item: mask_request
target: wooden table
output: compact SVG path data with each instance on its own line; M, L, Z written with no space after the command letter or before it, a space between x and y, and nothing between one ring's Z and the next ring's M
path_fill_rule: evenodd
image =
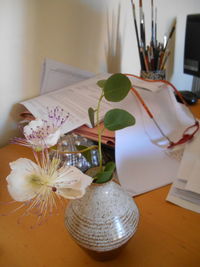
M0 217L0 267L82 267L86 266L91 267L100 266L149 267L200 267L200 214L195 213L182 208L165 201L170 186L166 186L161 188L139 196L134 198L140 211L140 221L138 230L127 246L116 259L106 262L97 262L88 256L82 249L77 246L68 234L65 228L63 211L58 215L52 217L44 224L34 229L30 229L29 225L32 218L28 218L19 224L17 223L18 213L16 213ZM14 145L10 145L0 149L0 201L2 201L0 208L0 214L6 213L13 205L3 203L9 199L6 186L5 177L10 173L9 163L21 157L25 157L32 158L31 151L26 148ZM196 109L195 113L200 111L196 106L192 109Z

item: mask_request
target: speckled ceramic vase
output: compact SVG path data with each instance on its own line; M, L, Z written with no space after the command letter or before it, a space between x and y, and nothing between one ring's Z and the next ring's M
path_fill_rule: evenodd
M65 215L65 224L68 231L74 240L92 256L99 260L107 260L115 257L122 248L134 234L137 228L139 217L138 209L134 201L121 186L114 182L111 181L103 184L92 184L87 190L86 194L80 199L73 200L68 204Z

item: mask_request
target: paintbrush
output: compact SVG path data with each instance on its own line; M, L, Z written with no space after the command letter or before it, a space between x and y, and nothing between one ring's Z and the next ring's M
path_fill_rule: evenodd
M157 8L155 8L155 26L154 39L154 46L157 47Z
M135 5L133 1L134 0L131 0L132 6L133 16L135 29L137 42L138 49L140 61L141 67L141 69L144 69L144 62L142 56L142 54L140 48L140 44L138 31L137 22L136 18Z
M152 47L154 44L154 13L153 0L151 0L151 41Z
M176 19L172 26L169 36L166 43L165 50L165 52L168 47L171 40L176 27Z
M143 9L142 0L139 1L140 13L140 28L141 44L141 48L142 46L145 50L146 45L145 40L145 29L144 20L144 16Z

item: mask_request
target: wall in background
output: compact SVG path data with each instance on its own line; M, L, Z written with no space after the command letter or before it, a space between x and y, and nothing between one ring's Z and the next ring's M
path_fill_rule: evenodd
M1 110L0 115L0 145L6 144L10 138L16 134L16 121L18 120L20 108L17 103L23 99L31 97L38 94L38 69L37 65L38 45L37 39L38 35L38 23L37 25L38 18L37 1L31 0L1 0L0 3L0 106Z
M129 0L28 0L0 0L0 68L1 72L0 79L0 90L1 94L0 101L1 110L0 121L0 146L6 144L10 138L18 133L16 129L21 108L17 103L28 98L38 95L39 89L41 65L45 57L51 58L95 73L102 72L126 72L138 74L140 70L134 29L132 15L131 4ZM200 13L200 0L170 0L166 1L160 0L153 0L158 9L158 40L162 41L164 33L167 33L174 19L177 18L177 28L173 39L174 47L174 56L170 60L171 72L168 72L168 78L180 89L191 89L192 76L183 74L183 61L185 26L186 14ZM150 33L150 0L143 1L146 23L146 29ZM139 14L138 4L139 0L135 1L137 14ZM151 37L147 34L148 39Z

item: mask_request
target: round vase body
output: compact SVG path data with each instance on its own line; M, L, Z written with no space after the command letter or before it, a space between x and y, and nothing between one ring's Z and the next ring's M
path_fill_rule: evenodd
M100 260L105 260L115 255L127 242L134 234L138 225L139 217L138 209L134 201L121 186L112 181L102 184L92 184L87 190L84 196L81 199L71 200L66 209L65 218L65 224L68 231L72 237L79 245L87 250L91 255Z

